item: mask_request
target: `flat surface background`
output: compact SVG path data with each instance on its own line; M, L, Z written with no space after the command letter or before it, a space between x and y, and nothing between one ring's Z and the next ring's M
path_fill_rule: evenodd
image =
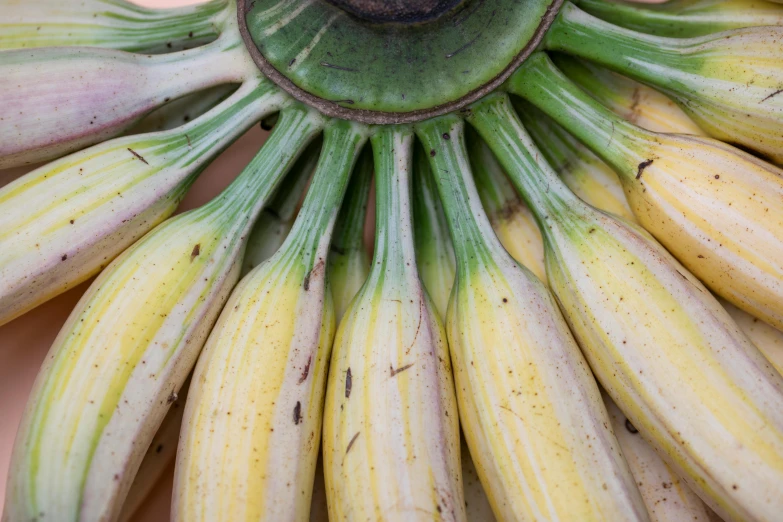
M89 284L89 281L54 299L6 325L0 327L0 513L4 503L6 479L14 437L29 393L38 370L50 346L69 313ZM207 168L191 189L180 208L179 212L199 206L208 201L228 184L250 160L261 146L267 134L255 126ZM145 504L134 517L134 522L164 522L168 520L172 487L173 464ZM139 4L157 7L172 7L200 2L191 0L134 0ZM19 169L0 170L0 185L4 184L3 180L19 174Z

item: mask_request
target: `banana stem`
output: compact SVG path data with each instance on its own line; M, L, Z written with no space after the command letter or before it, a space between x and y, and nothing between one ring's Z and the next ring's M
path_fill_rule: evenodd
M214 0L200 4L169 9L150 9L122 0L81 0L77 2L63 2L59 0L45 0L32 3L20 0L0 0L0 10L3 14L3 20L0 24L0 50L27 48L70 46L90 46L145 53L169 52L197 46L218 36L232 12L236 17L234 2L230 0Z
M629 123L608 109L568 79L552 62L544 53L537 53L530 57L508 81L508 87L511 92L523 97L540 109L575 136L606 162L615 167L618 172L631 173L637 157L633 150L633 141L652 134Z

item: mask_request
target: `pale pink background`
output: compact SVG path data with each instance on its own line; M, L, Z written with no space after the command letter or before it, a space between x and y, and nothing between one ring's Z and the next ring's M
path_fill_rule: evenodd
M6 477L14 437L30 390L39 367L56 335L68 314L88 285L87 282L10 323L0 327L0 513L4 502ZM265 134L257 125L222 155L202 174L185 199L181 209L186 210L205 203L226 186L250 160L264 141ZM148 500L136 515L134 522L163 522L168 520L172 483L173 465ZM168 7L198 3L193 0L135 0L142 5ZM8 171L0 171L0 184L12 174Z

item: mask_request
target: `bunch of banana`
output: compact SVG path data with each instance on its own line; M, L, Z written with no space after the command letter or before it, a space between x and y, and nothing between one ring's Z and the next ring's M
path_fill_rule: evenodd
M448 349L442 324L420 281L416 265L411 217L409 176L412 165L413 131L406 127L379 129L372 139L376 176L377 229L374 256L369 276L341 321L335 340L324 417L324 464L330 520L465 520L458 435L458 418Z
M118 135L131 127L154 109L169 101L203 89L226 83L239 83L258 74L252 61L242 45L234 14L228 16L224 31L216 41L192 50L158 55L142 55L107 49L83 47L59 47L7 50L0 53L0 90L4 97L0 110L0 169L52 159Z
M369 257L364 245L364 228L369 194L372 181L373 165L372 150L368 146L359 157L356 168L347 190L348 195L347 200L341 209L336 224L328 259L328 270L335 310L337 325L341 321L351 301L364 283L369 273Z
M608 0L577 0L579 7L597 17L629 29L661 36L682 38L700 36L735 29L760 26L783 26L783 6L764 0L671 0L658 4L642 4L635 2Z
M223 103L190 123L167 131L118 138L73 154L39 168L0 189L0 325L6 322L87 279L108 265L112 259L173 213L189 188L210 161L262 116L289 102L267 80L259 78L248 82Z
M281 121L256 158L224 192L204 206L166 221L132 246L101 273L75 308L51 349L35 383L15 443L4 511L5 519L13 521L56 516L58 520L113 519L118 514L142 458L156 430L190 370L208 334L239 275L241 259L252 223L290 165L324 125L323 116L295 104L282 111Z
M63 2L59 0L39 0L33 4L25 0L0 0L3 17L0 24L0 50L60 46L87 46L148 53L176 51L200 45L218 36L233 13L231 0L213 0L200 4L170 9L149 9L124 0L84 0Z
M729 520L773 520L783 510L782 499L776 492L783 475L783 379L744 335L710 293L651 236L638 227L586 205L569 190L546 163L520 123L505 96L494 95L473 106L469 118L490 145L533 212L544 236L548 279L571 328L599 381L640 432L713 509Z
M511 258L498 241L483 210L471 176L461 120L447 116L416 125L417 132L429 154L449 223L457 261L457 276L449 307L447 329L453 363L461 421L466 439L495 516L500 520L648 520L646 510L614 437L597 386L551 295L537 278Z
M510 81L510 88L537 106L577 137L614 168L620 177L629 203L639 223L651 233L695 275L716 293L742 309L778 328L783 327L783 171L729 145L704 137L657 133L642 129L618 117L567 79L544 54L536 54L527 60Z
M555 51L564 51L576 56L589 59L656 88L673 99L709 135L729 143L736 143L769 158L774 162L783 163L783 67L779 57L783 55L783 27L769 26L740 29L691 38L667 38L637 33L600 20L566 2L558 14L555 22L544 38L543 47ZM666 158L679 161L673 153Z
M309 512L318 447L327 367L334 331L333 305L326 286L326 266L331 234L353 164L367 135L366 127L335 121L325 129L323 149L308 196L291 232L279 251L248 274L235 289L208 340L195 371L178 451L172 519L185 521L286 520L306 520ZM275 133L286 123L284 119L277 124Z

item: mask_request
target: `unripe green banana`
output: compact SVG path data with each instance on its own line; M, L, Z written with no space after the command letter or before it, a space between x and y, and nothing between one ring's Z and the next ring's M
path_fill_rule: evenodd
M626 122L601 105L572 83L541 53L530 57L509 82L510 88L536 105L582 141L614 168L619 175L632 209L639 223L651 233L695 275L715 292L740 308L779 328L783 327L783 171L729 145L704 137L649 132Z
M308 196L292 231L279 251L251 272L238 284L213 330L195 371L178 451L172 520L192 522L254 520L308 521L315 467L318 453L326 374L334 331L334 311L326 283L326 265L332 230L353 164L367 136L367 128L352 123L335 121L325 130L323 150Z
M502 521L533 520L648 520L645 507L619 449L597 386L551 295L540 281L511 258L494 235L473 184L464 143L462 122L452 115L418 124L417 131L427 150L432 150L431 163L450 225L457 261L457 277L449 308L447 330L453 361L461 421L467 442L496 518Z
M412 166L413 132L407 127L379 128L372 139L376 176L377 227L374 258L368 279L349 307L337 331L329 376L324 419L324 468L330 519L352 521L376 520L403 521L445 520L465 521L459 450L459 423L448 350L442 324L420 281L416 266L411 218L409 174Z
M114 50L83 47L60 47L0 52L0 90L4 98L0 108L0 169L53 159L121 134L153 110L171 100L217 85L240 82L257 75L257 70L241 41L234 17L224 33L214 42L196 49L156 56L132 54Z
M198 45L216 37L232 12L233 0L213 0L202 4L169 9L149 9L124 0L81 0L77 1L41 0L33 3L26 0L0 0L0 12L4 13L0 24L0 50L24 48L71 46L91 46L135 52L171 52Z
M244 246L254 219L296 157L323 125L323 116L297 105L284 110L282 120L259 154L222 194L202 207L167 220L123 253L95 280L72 313L55 341L37 378L15 442L3 516L4 522L55 517L62 522L112 520L116 518L146 449L191 368L230 291L238 279Z
M329 255L328 268L330 284L335 308L336 324L340 322L352 300L367 279L370 261L364 245L364 227L373 171L373 157L371 148L366 146L359 158L347 190L347 199L340 211L335 228Z
M318 139L311 143L294 165L291 172L285 178L269 203L263 210L256 222L250 235L243 262L241 276L243 277L256 267L276 253L286 239L293 226L299 204L317 164L321 149L321 140Z
M644 230L584 204L557 177L553 170L539 159L540 154L515 115L507 98L498 94L472 107L469 119L492 148L535 215L545 239L547 273L551 287L572 330L600 382L631 421L677 473L685 479L712 508L729 520L774 521L783 510L783 498L778 493L783 477L783 378L772 368L706 288Z
M254 80L246 84L221 105L189 124L164 132L119 138L77 153L39 168L0 189L0 325L93 276L136 240L173 213L190 186L211 160L262 116L290 102L266 80Z
M763 0L671 0L659 4L605 0L578 0L579 7L595 16L629 29L655 35L680 38L692 37L747 27L783 25L783 7Z
M566 2L560 10L555 21L544 38L543 48L554 51L561 51L591 60L658 89L671 98L709 135L729 143L735 143L758 152L778 164L783 164L783 61L783 27L775 26L745 28L688 39L651 36L621 28L600 20Z

